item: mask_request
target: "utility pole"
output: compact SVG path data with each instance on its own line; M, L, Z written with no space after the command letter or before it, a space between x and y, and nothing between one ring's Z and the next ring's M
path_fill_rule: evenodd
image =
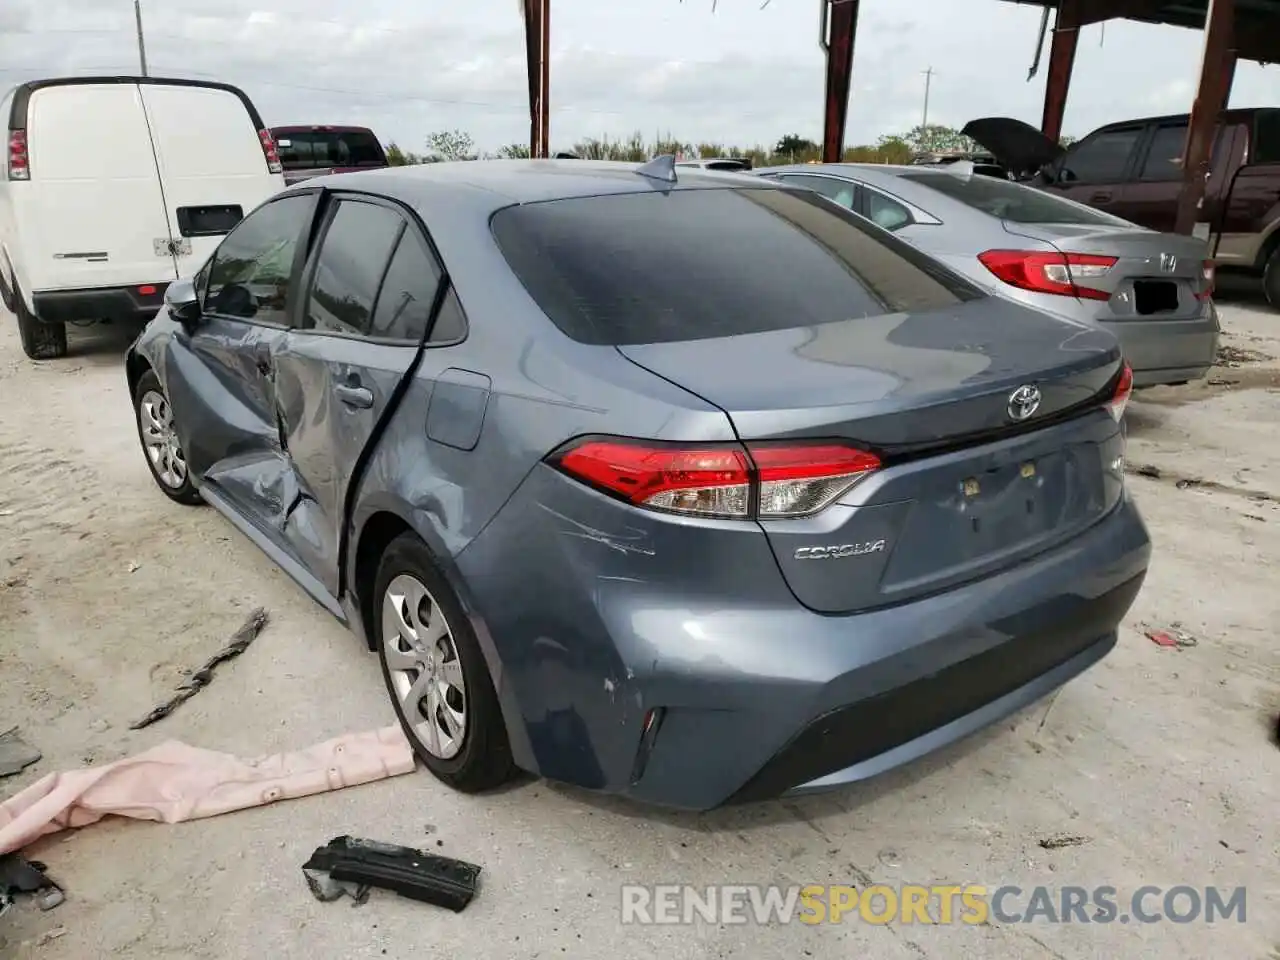
M922 72L926 78L924 97L922 124L922 137L926 133L928 125L929 103L931 83L931 79L935 72L931 66L927 70Z
M134 0L137 40L140 63L141 76L146 77L148 73L145 48L141 4L141 0Z

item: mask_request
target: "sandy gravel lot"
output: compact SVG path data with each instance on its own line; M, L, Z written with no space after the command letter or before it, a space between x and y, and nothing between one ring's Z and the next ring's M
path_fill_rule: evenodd
M1209 383L1149 391L1131 406L1130 468L1156 467L1130 480L1156 541L1152 571L1115 653L1052 700L935 757L844 793L694 816L670 815L531 780L487 798L458 797L423 773L184 826L108 821L30 849L69 890L66 904L45 914L25 900L0 922L0 956L55 958L374 957L709 957L1040 958L1132 957L1255 960L1280 957L1280 753L1267 732L1280 707L1280 363L1280 316L1245 300L1224 304L1225 345L1247 352L1239 365L1215 369ZM3 798L48 772L114 759L170 738L250 756L295 748L393 720L374 659L212 510L176 507L154 489L137 447L121 363L130 330L74 331L71 357L38 365L23 358L11 317L0 315L0 731L16 724L46 757L23 775L0 782ZM622 883L868 883L1110 884L1129 892L1142 885L1248 886L1248 923L899 925L621 927ZM481 895L461 916L378 893L360 909L312 900L298 868L315 846L343 832L433 848L484 865ZM267 606L273 619L257 643L172 717L138 733L126 726L225 641L252 607ZM1200 639L1190 650L1161 648L1144 637L1140 626L1174 621ZM1038 841L1061 833L1085 837L1083 844L1046 852Z

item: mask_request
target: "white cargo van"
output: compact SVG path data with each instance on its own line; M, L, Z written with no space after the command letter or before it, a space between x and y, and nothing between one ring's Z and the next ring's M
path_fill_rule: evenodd
M23 347L29 358L48 359L66 354L66 322L149 319L161 305L168 282L197 270L223 236L247 213L285 186L273 137L248 97L237 88L223 83L147 77L51 78L22 84L0 99L0 122L7 121L7 146L0 161L0 296L17 318Z

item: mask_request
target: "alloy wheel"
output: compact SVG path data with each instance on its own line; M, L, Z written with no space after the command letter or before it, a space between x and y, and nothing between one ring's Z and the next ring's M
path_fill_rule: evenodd
M157 477L166 487L176 490L183 486L188 476L188 469L174 427L171 408L165 396L154 389L145 392L139 402L139 418L144 447Z
M382 643L389 678L403 715L422 745L432 756L445 760L455 757L462 748L467 729L466 696L463 668L444 612L421 581L408 573L395 576L387 588L382 601Z

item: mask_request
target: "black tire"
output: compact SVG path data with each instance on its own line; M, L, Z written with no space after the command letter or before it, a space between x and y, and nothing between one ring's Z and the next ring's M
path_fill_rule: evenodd
M175 485L166 479L149 453L144 424L144 399L148 394L159 395L168 404L167 395L154 371L148 369L140 378L134 390L133 403L138 437L145 460L156 484L166 496L178 503L186 505L200 505L203 501L192 481L190 469L185 467L185 461L183 457L184 470L180 484ZM177 447L177 452L181 458L181 450Z
M373 637L390 699L398 719L417 756L438 779L462 793L477 793L495 788L512 779L516 772L502 715L488 667L467 615L443 576L439 574L430 551L416 535L404 534L394 540L384 552L375 581L372 624ZM432 754L417 727L427 721L422 715L408 719L395 685L383 623L389 586L402 574L415 578L425 587L431 601L444 616L453 650L462 668L464 695L463 715L465 720L460 747L455 755L447 759Z
M1269 304L1273 309L1280 310L1280 244L1270 254L1265 265L1263 275L1263 287L1266 298Z
M18 325L22 347L27 357L34 360L49 360L65 357L68 349L65 323L59 322L45 322L33 315L27 307L22 294L15 284L13 293L14 311Z

